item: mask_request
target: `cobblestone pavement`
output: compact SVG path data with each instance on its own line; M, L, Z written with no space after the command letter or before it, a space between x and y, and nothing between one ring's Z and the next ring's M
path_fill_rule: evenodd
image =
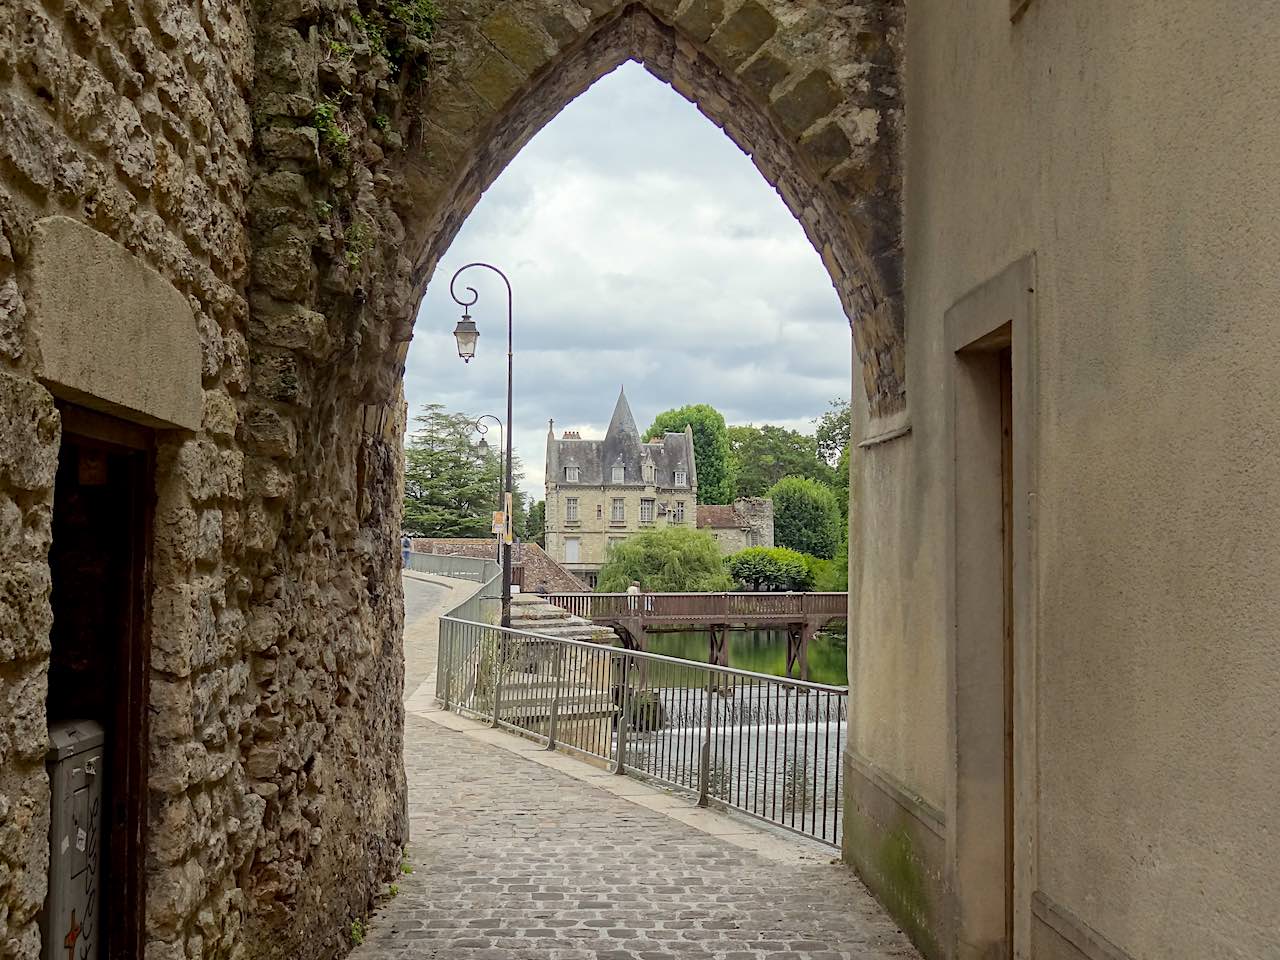
M916 952L846 867L834 863L788 864L769 860L568 775L410 714L406 720L406 763L409 778L412 839L406 855L413 872L400 878L397 893L371 918L365 941L352 955L355 959L434 958L441 960L638 960L800 958L919 959Z

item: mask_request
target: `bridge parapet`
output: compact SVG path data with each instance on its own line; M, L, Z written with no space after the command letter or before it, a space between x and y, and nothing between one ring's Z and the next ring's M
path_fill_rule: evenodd
M743 625L821 620L822 624L847 616L848 593L797 593L734 592L730 593L551 593L547 599L577 616L597 620L641 619L647 621L710 622Z

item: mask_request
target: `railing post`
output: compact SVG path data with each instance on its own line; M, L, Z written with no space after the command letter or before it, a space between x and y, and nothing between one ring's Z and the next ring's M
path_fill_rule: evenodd
M698 789L698 795L697 806L702 807L708 806L710 780L710 763L712 732L712 711L711 706L712 678L714 671L707 671L707 682L704 686L704 711L705 715L704 734L699 754Z
M490 727L498 727L504 670L505 652L505 643L506 639L504 635L499 634L495 646L495 661L494 665L495 673L493 704L493 715Z
M620 707L614 774L619 775L625 774L626 741L629 730L629 720L630 704L629 681L630 658L629 654L624 652L622 659Z
M441 668L437 685L437 698L446 712L450 710L450 690L452 659L453 625L441 620L440 627L440 643L438 649L438 668Z
M549 719L546 750L553 752L556 748L556 738L561 688L561 677L563 666L564 648L562 644L557 643L553 669L555 674L555 679Z

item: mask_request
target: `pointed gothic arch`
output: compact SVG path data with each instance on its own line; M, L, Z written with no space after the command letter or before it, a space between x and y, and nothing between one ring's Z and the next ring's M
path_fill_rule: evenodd
M837 11L822 3L767 0L724 3L705 0L597 0L582 7L543 0L489 3L484 17L442 23L437 41L438 63L407 111L414 117L397 170L406 185L404 249L415 309L437 264L478 199L531 137L598 78L631 59L691 101L746 152L801 224L830 275L851 324L868 405L873 416L897 412L905 402L904 337L902 317L899 147L901 111L896 80L900 4L887 0ZM392 334L402 365L414 317L411 310Z

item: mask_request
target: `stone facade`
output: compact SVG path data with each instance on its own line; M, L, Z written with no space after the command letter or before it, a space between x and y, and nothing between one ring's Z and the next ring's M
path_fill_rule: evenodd
M603 441L584 440L574 432L557 439L552 424L548 431L545 487L547 552L592 588L612 546L637 533L648 530L695 525L697 504L697 469L691 427L680 433L668 433L660 440L642 442L625 394L621 392Z
M445 4L432 38L425 5L334 0L141 0L133 5L17 0L0 5L0 957L32 960L39 952L37 917L45 893L49 792L43 765L51 622L49 554L61 425L68 404L90 407L146 430L154 467L147 558L149 763L141 844L147 893L142 935L147 960L334 956L396 863L406 832L401 744L401 597L397 558L402 420L398 386L417 301L463 218L516 151L575 95L622 60L634 57L693 101L745 149L801 221L824 260L853 324L865 394L877 412L904 405L899 188L901 3L888 0L836 7L817 0L488 0Z
M751 547L763 547L770 548L774 546L773 502L768 498L738 498L730 505L701 504L697 509L697 529L707 531L717 542L723 554L727 556Z

